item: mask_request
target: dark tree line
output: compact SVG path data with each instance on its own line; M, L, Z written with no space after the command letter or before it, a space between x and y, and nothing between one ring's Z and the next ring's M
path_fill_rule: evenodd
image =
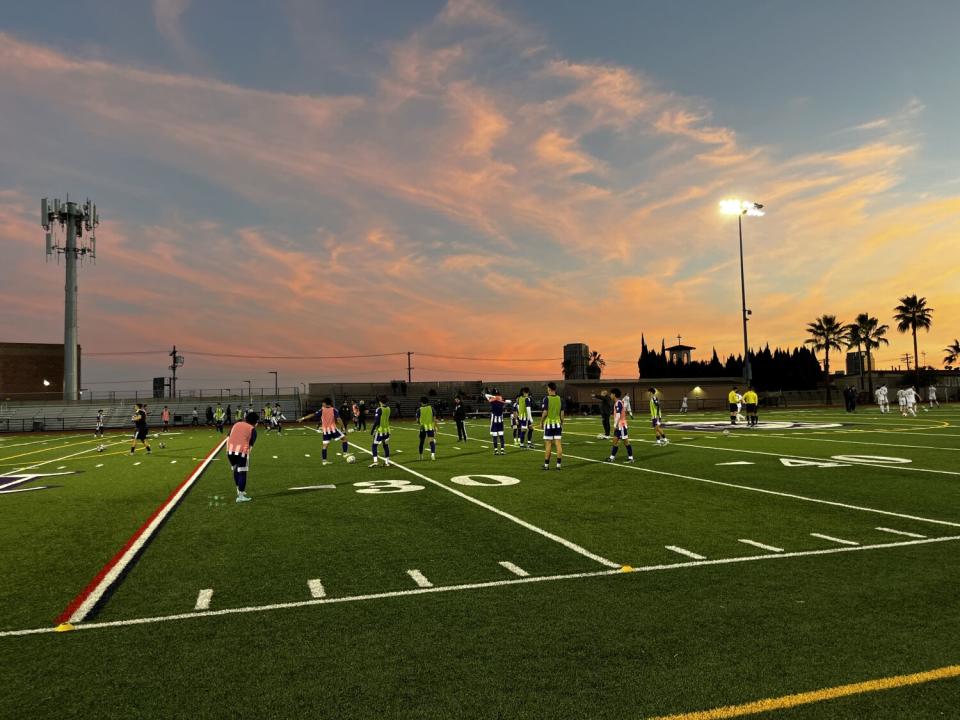
M766 391L815 389L822 376L822 369L814 354L807 347L796 347L792 349L777 348L772 351L768 345L758 352L752 350L749 354L755 388ZM638 362L639 376L643 378L677 377L682 378L717 377L743 377L743 355L730 355L722 362L714 348L710 361L695 361L683 364L670 362L663 340L659 351L648 349L643 338L641 352Z

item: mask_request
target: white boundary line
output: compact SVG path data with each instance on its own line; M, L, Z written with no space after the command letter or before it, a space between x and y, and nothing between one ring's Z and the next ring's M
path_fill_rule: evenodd
M160 526L209 465L212 460L228 441L225 437L211 450L207 456L188 477L134 535L127 544L98 574L94 579L70 604L58 619L58 622L79 623L85 619L108 590L117 580L136 557L140 551L156 532Z
M391 460L391 466L402 470L468 501L562 545L575 552L610 568L620 568L623 564L613 562L586 549L574 543L475 498L465 493L459 491L412 469ZM351 442L350 445L358 450L368 454L373 454L363 447Z
M232 608L111 621L84 623L76 626L76 630L87 630L144 625L209 617L215 617L309 607L318 605L365 601L418 595L483 589L524 584L602 577L622 574L680 570L690 568L828 555L844 553L916 546L956 541L960 540L960 534L920 540L912 540L853 547L843 547L775 554L767 553L760 555L644 566L627 569L616 569L523 578L385 592L355 596L329 597L319 599ZM22 636L56 632L55 628L46 627L31 629L0 631L0 638Z
M46 465L65 460L87 453L96 452L96 445L71 454L57 458L43 461L32 464L28 464L7 472L0 473L0 477L12 475L22 474L26 471L32 470ZM125 440L120 440L115 442L104 444L105 448L125 443Z

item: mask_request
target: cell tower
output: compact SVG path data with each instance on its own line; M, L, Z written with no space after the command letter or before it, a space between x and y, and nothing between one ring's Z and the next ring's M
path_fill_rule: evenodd
M46 232L46 254L48 259L54 255L64 255L66 268L65 299L63 400L78 400L78 315L77 310L78 284L77 263L84 257L96 258L96 243L95 230L99 223L97 208L88 198L83 206L69 200L68 194L66 201L45 198L41 199L41 224ZM65 230L64 244L55 236L58 224L61 231ZM85 243L82 238L85 230L89 235Z

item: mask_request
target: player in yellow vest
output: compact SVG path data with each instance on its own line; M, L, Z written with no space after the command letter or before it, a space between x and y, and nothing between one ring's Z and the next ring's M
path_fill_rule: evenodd
M735 385L728 394L728 401L730 417L730 424L733 425L737 424L737 420L739 397L738 389Z
M556 457L556 469L560 471L562 463L562 446L561 441L563 417L562 401L557 394L557 388L555 383L551 382L547 386L547 394L542 403L542 411L540 427L543 434L545 453L543 469L548 471L552 447L555 442L557 452Z
M747 420L749 426L758 426L758 395L751 385L743 396L743 402L746 408Z
M662 408L656 387L648 387L648 393L650 406L651 422L656 438L655 444L659 446L663 446L670 443L666 436L662 426Z
M423 460L423 454L425 441L429 436L430 446L430 460L436 460L436 426L433 409L429 402L428 398L425 396L420 399L420 406L417 410L416 417L419 427L419 459Z

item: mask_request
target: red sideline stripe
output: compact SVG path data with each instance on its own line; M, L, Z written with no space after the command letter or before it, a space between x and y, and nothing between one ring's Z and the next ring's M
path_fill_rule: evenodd
M155 510L143 524L128 540L116 555L102 568L88 585L70 602L66 608L56 619L56 624L66 623L73 614L95 590L106 576L119 562L122 557L130 548L144 533L157 516L167 508L183 487L195 479L194 475L221 449L225 441L221 441L208 454L172 492L168 498Z

